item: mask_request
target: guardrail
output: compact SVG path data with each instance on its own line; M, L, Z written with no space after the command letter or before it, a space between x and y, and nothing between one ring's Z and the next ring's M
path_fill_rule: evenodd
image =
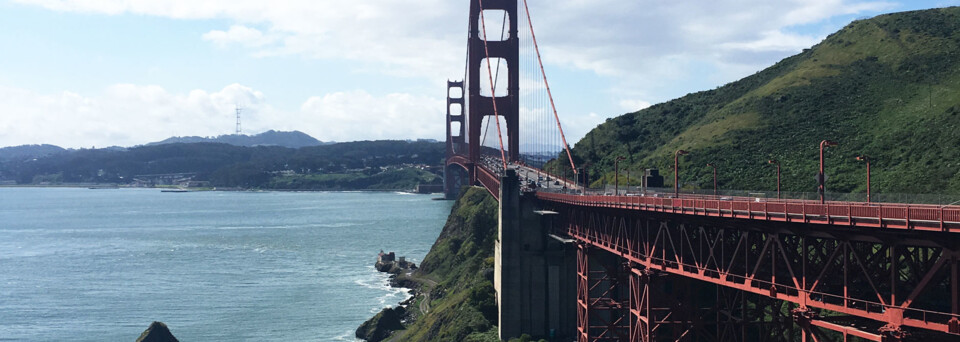
M537 197L543 200L582 206L586 206L625 209L705 216L776 221L849 226L949 232L960 232L960 207L953 206L878 204L831 202L826 204L810 201L761 202L739 198L719 198L715 199L699 198L671 198L640 196L601 196L538 192Z
M476 167L477 179L488 191L493 197L499 201L499 189L500 185L499 178L485 168L483 167Z

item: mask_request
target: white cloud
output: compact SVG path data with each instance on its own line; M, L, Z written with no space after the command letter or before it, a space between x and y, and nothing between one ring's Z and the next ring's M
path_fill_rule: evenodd
M754 72L821 40L824 31L800 28L843 15L855 15L893 9L897 4L876 0L739 0L691 1L554 0L529 2L548 75L559 69L590 72L600 75L613 99L603 111L634 110L692 92L718 86ZM230 26L194 37L222 47L237 45L260 57L291 55L340 61L376 78L386 74L439 82L462 75L468 1L428 0L413 2L404 0L335 1L331 0L110 0L13 0L58 11L106 14L136 14L181 19L215 19ZM262 95L248 88L226 88L217 92L196 91L185 94L171 94L158 87L118 86L92 98L69 93L42 95L4 88L5 95L24 99L1 98L43 122L49 116L55 121L77 124L61 126L86 128L88 137L96 137L96 128L87 129L88 121L104 124L120 119L155 123L109 130L121 145L174 135L228 133L232 123L219 117L232 113L232 101L242 99L251 103L251 128L301 129L323 140L435 137L443 136L443 100L416 94L373 95L362 90L336 92L307 99L299 110L281 111L266 105ZM592 108L578 115L567 114L562 118L574 137L580 136L613 112L597 115ZM89 141L71 132L55 135L60 141ZM583 86L575 80L551 81L553 88ZM11 119L0 119L0 133L9 132ZM52 129L41 124L29 123L35 130ZM126 136L140 128L152 133ZM10 141L4 133L0 143ZM93 138L92 143L109 140Z
M231 44L240 44L244 46L253 48L260 47L276 42L279 37L265 35L260 31L254 28L250 28L242 25L232 25L228 31L215 30L205 33L202 37L205 41L210 41L221 47L225 47Z
M406 94L390 94L378 97L360 90L347 92L339 92L309 98L301 107L303 127L311 127L314 136L323 140L347 141L362 139L381 139L442 138L445 133L444 122L445 112L440 112L445 105L445 101L440 99Z
M243 107L242 120L244 133L259 133L270 129L302 131L319 139L345 141L363 139L441 138L443 134L443 114L436 109L444 107L441 100L405 94L375 96L362 91L336 93L308 98L299 111L282 111L268 105L264 93L239 84L229 85L218 91L193 90L185 94L171 93L161 87L120 84L109 87L98 96L85 96L70 92L43 94L16 88L0 87L0 106L7 114L0 116L0 146L47 143L68 147L102 147L110 145L131 146L160 140L173 136L211 136L234 133L235 106Z
M646 101L640 100L625 99L620 101L620 108L629 112L633 112L644 109L651 106L651 103Z
M565 130L567 141L572 147L590 131L602 123L607 119L607 116L602 116L594 112L591 112L584 115L578 116L573 116L561 118L561 122Z
M755 58L741 58L760 49L795 53L823 37L786 32L792 26L814 23L836 16L891 9L895 3L870 0L773 0L684 1L556 0L547 2L529 2L546 62L614 77L655 74L661 59L692 59L707 63L736 63L745 59L754 70L777 61L771 57L760 63ZM299 54L317 58L336 58L375 63L376 72L443 79L458 74L462 67L465 18L469 1L423 0L415 3L399 0L343 1L319 0L284 0L267 2L256 0L165 0L92 1L88 0L14 0L55 10L116 14L127 13L185 19L228 18L236 23L227 30L213 30L202 37L218 45L238 43L250 48L259 56ZM652 78L639 87L651 87L659 81ZM268 34L247 25L268 27Z
M376 72L443 79L452 75L457 75L462 68L462 42L465 38L462 25L469 3L444 0L424 0L413 2L396 0L354 1L308 0L284 0L272 1L250 0L126 0L102 1L80 0L13 0L21 3L37 5L51 10L88 13L148 15L180 19L227 19L235 22L229 29L206 32L202 38L220 46L237 42L251 49L255 56L268 56L298 54L314 58L335 58L377 64ZM266 33L250 26L267 28Z
M735 51L760 52L766 52L770 51L779 52L796 52L797 50L812 46L819 42L819 38L815 37L786 33L779 31L762 32L760 38L749 41L741 42L733 42L721 44L720 46Z

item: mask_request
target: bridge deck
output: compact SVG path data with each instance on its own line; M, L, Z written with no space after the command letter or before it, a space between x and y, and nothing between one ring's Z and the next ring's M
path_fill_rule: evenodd
M537 193L537 197L542 200L587 207L626 209L687 215L829 225L926 231L960 232L960 206L945 206L918 204L843 202L829 202L822 204L816 201L802 200L776 200L739 197L722 197L681 194L679 198L648 196L610 196L555 193L542 191ZM499 195L499 180L497 174L484 167L478 167L478 180L496 199Z

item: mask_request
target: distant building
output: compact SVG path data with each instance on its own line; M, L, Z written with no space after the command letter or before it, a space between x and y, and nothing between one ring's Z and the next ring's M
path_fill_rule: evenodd
M443 192L443 184L418 184L416 187L416 192L422 194L439 193Z
M182 184L189 184L196 177L197 173L172 173L168 174L158 174L138 175L134 176L133 186L140 187L170 186L174 185L179 186L185 186Z

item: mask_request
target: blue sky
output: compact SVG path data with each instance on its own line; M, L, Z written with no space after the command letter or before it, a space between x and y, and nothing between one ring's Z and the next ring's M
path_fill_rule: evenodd
M409 1L389 0L343 1L319 0L252 1L244 0L143 0L113 1L71 0L0 0L0 142L0 146L47 143L68 147L129 146L176 136L195 135L206 136L233 133L233 105L244 106L244 133L258 133L269 129L302 131L323 140L442 138L445 81L462 77L468 1L434 0ZM960 5L960 0L896 1L842 0L638 1L606 0L529 0L546 68L566 130L573 142L604 119L700 90L710 89L753 73L814 44L852 20L890 12Z

